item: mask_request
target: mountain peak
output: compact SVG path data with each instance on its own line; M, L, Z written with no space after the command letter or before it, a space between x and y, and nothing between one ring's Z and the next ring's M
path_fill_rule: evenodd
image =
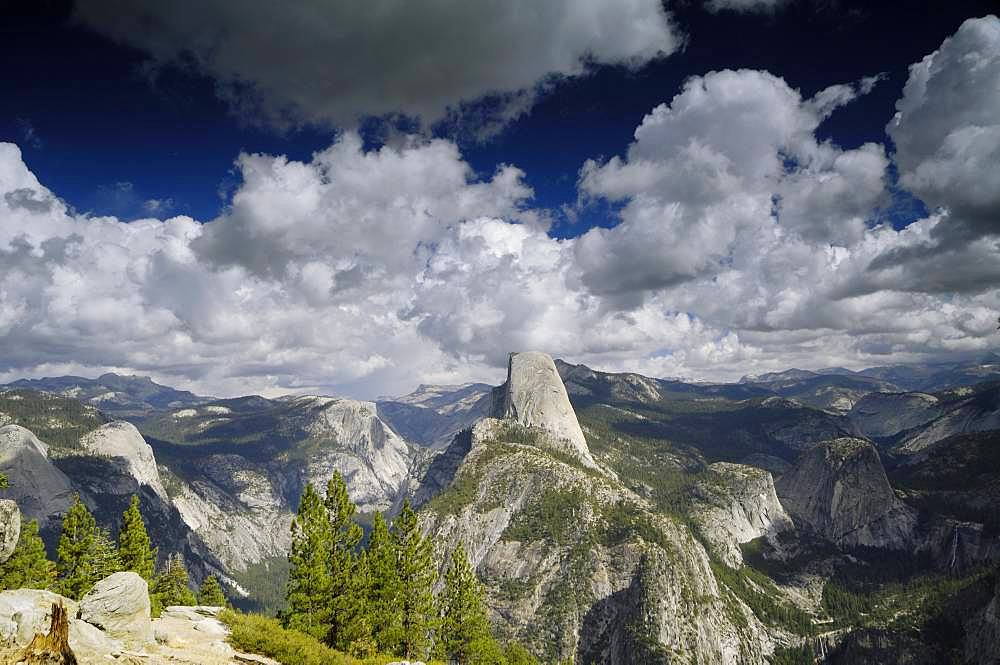
M508 375L505 383L493 391L492 415L497 418L514 420L525 426L545 429L567 445L563 451L577 457L587 466L596 467L566 390L555 364L550 355L540 352L510 352L508 360Z

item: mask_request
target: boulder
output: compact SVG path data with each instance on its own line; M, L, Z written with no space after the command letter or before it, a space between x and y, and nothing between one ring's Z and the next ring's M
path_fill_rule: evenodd
M123 651L124 646L121 641L110 637L100 629L85 621L77 619L71 619L69 627L69 644L74 653L81 658L103 658L107 656L116 656Z
M50 591L29 589L18 589L0 592L0 642L13 642L22 646L28 644L36 633L47 633L50 627L53 604L63 603L70 617L77 614L78 606L76 602Z
M20 512L15 502L8 499L0 500L0 563L6 561L13 553L19 539L21 522Z
M79 618L101 629L111 637L121 639L130 643L145 643L153 641L153 632L147 583L135 572L120 572L112 575L98 582L81 600Z

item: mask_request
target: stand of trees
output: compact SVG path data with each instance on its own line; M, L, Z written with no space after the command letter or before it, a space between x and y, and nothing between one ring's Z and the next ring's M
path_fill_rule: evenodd
M438 581L433 558L433 543L421 534L416 514L407 500L391 527L380 513L375 515L367 547L361 547L362 531L352 519L357 507L350 501L344 480L337 472L328 484L323 498L311 484L306 486L291 528L292 544L289 556L290 572L287 590L287 608L281 618L286 627L310 634L333 648L362 658L378 652L417 661L432 656L453 662L483 665L537 662L519 645L502 648L491 634L482 588L461 545L453 551L440 593L433 594Z
M158 615L160 608L172 605L194 605L202 599L204 604L227 605L226 600L216 577L210 576L204 581L197 598L191 590L187 571L180 555L168 558L160 572L156 574L157 549L153 547L140 511L138 497L133 495L129 507L123 512L117 542L99 525L78 495L64 516L58 545L56 563L49 560L35 519L23 524L18 543L11 558L0 565L0 590L21 588L50 589L77 601L90 590L96 582L116 572L133 571L149 583L154 615Z
M288 557L290 572L286 592L287 608L280 619L287 630L306 634L334 649L360 657L384 654L415 660L434 658L470 665L537 665L537 661L519 644L500 645L491 633L483 589L461 544L452 553L443 580L438 580L432 542L421 533L416 513L407 500L391 526L380 513L375 515L367 546L362 547L363 531L355 521L356 506L350 499L344 479L337 473L328 483L323 497L309 484L304 490L291 528L292 544ZM123 514L116 540L98 524L78 495L64 516L55 562L48 560L36 520L24 523L14 555L0 566L0 589L25 588L50 589L78 601L102 578L119 571L133 571L148 582L154 616L170 605L228 605L218 578L208 575L195 595L181 555L168 556L157 573L157 551L152 544L135 495Z

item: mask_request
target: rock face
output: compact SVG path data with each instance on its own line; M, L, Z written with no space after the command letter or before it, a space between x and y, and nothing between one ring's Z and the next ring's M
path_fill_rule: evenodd
M112 575L98 582L80 601L79 618L101 629L109 636L134 644L143 644L153 640L153 632L150 616L150 602L147 583L135 572L120 572Z
M492 417L513 420L526 427L539 427L553 434L559 450L576 458L588 467L596 467L562 381L551 357L541 352L523 352L509 354L507 381L493 392Z
M17 425L0 426L0 471L8 477L10 487L5 494L16 501L26 519L38 519L40 527L44 528L51 521L55 521L70 506L74 492L70 479L52 463L48 456L48 447L30 431Z
M321 397L305 397L307 406L319 410L307 430L313 438L327 442L308 458L306 478L319 488L323 489L335 470L342 474L350 489L351 497L361 512L385 511L391 509L403 492L413 458L413 452L407 443L378 417L376 403Z
M550 452L551 448L532 442L546 431L507 420L485 419L472 430L469 449L450 487L421 509L424 528L441 544L435 552L442 566L457 543L462 542L488 591L488 601L502 638L517 637L548 662L573 657L575 662L617 665L640 662L675 662L671 654L683 654L687 661L705 663L763 663L773 646L767 632L750 611L716 582L705 550L686 529L666 517L648 511L644 503L617 480ZM641 531L631 530L635 524L644 525Z
M15 502L11 500L5 499L0 501L0 563L6 561L13 553L18 541L20 534L21 521L20 512Z
M239 455L210 455L200 460L203 476L183 484L173 497L173 503L188 526L199 536L230 572L243 571L251 564L273 557L285 557L290 546L291 509L283 494L281 480L264 466L253 463Z
M168 500L157 467L152 448L147 444L136 427L130 423L122 421L116 421L102 426L80 438L80 446L86 451L95 455L120 459L124 461L131 476L141 485L147 485L164 500Z
M750 466L721 462L710 465L710 474L697 484L697 495L692 513L701 533L723 561L732 568L737 568L744 563L739 545L764 536L770 536L793 527L792 521L778 500L772 476L769 472Z
M877 452L868 441L850 438L833 439L804 453L796 465L777 481L777 493L780 500L797 525L817 533L840 546L864 546L891 549L907 549L912 545L917 513L897 499L888 481Z
M923 425L940 415L940 399L927 393L913 392L915 393L872 393L859 400L850 411L849 416L862 435L869 437L891 437L903 431Z
M1000 642L1000 576L998 576L995 585L993 595L982 608L968 616L964 622L965 636L964 645L964 654L966 662L978 665L995 665L1000 662L1000 655L997 651L997 646Z
M896 446L895 451L904 454L913 454L924 450L944 439L959 434L1000 430L1000 384L982 386L957 388L937 394L938 399L942 399L941 414L923 426L912 432L907 432L901 442Z

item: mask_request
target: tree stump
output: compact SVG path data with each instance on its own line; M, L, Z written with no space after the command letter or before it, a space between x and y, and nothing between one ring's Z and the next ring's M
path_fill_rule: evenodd
M36 634L29 645L19 654L17 662L26 665L77 665L77 660L68 643L69 631L69 618L62 602L57 605L53 603L50 630L48 635Z

